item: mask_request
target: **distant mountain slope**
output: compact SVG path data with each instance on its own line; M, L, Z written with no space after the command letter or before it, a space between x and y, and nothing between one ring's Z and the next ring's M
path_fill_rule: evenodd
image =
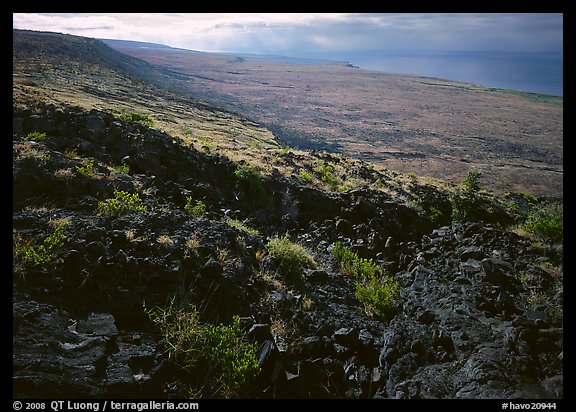
M216 107L212 104L193 98L189 92L182 93L181 85L173 81L179 77L172 71L160 68L111 48L99 40L56 33L13 30L13 96L16 103L42 101L54 103L68 103L91 109L113 110L117 112L138 112L153 116L157 127L192 141L210 141L214 144L236 142L243 143L247 146L257 144L263 147L278 147L278 142L270 131L247 119Z
M318 58L310 58L289 56L272 54L224 52L206 52L174 47L163 44L128 40L109 39L101 38L102 42L116 49L130 48L153 49L161 49L164 51L175 51L181 53L188 53L206 56L233 56L239 59L234 61L241 62L245 58L260 60L274 61L279 63L298 64L312 65L325 64L330 64L345 65L352 67L349 62Z
M110 39L100 38L96 40L102 41L102 42L111 46L120 47L134 47L155 48L168 49L172 49L172 47L167 45L155 43L136 41L128 40Z
M86 64L97 64L112 70L122 71L152 81L155 75L159 75L159 71L150 64L136 58L127 55L107 46L102 42L95 39L51 32L39 32L24 30L13 30L13 47L14 57L26 60L25 55L32 56L39 58L52 56L52 58L64 57L74 61L81 61Z

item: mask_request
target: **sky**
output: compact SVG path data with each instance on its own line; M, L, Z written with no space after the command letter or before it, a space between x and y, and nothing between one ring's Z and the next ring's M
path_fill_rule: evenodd
M326 53L343 50L442 51L563 52L563 13L198 13L13 13L13 28L58 32L90 37L151 42L182 48L203 51L282 54L291 56L308 55L316 51Z

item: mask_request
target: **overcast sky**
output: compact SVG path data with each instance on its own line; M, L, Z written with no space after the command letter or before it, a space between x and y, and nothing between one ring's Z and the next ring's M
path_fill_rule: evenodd
M166 44L170 46L203 51L222 51L279 53L297 56L300 52L351 50L437 50L458 51L464 50L481 51L561 52L563 48L563 17L561 13L388 13L379 14L359 13L276 13L268 14L244 13L14 13L13 18L13 28L60 32L90 37L142 41Z

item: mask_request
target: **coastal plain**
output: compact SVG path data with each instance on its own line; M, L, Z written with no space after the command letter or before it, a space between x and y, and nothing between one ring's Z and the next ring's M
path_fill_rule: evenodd
M358 68L344 62L315 61L311 64L293 64L289 59L272 56L264 57L245 57L204 53L166 47L144 47L137 43L111 43L112 47L148 62L160 69L168 70L177 85L197 98L208 100L237 113L250 113L250 117L266 127L285 143L303 149L320 149L340 153L400 172L427 176L453 183L459 183L471 169L483 174L485 186L499 193L521 191L539 195L562 197L563 187L563 98L426 77L381 72Z

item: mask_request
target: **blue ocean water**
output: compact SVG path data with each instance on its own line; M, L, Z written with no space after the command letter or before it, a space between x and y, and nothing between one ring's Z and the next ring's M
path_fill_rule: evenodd
M411 74L472 83L488 87L507 88L529 92L547 94L557 96L563 96L563 53L519 53L497 52L433 52L429 51L417 52L386 52L382 51L360 52L351 51L340 55L340 59L349 61L353 65L363 68L395 73Z

